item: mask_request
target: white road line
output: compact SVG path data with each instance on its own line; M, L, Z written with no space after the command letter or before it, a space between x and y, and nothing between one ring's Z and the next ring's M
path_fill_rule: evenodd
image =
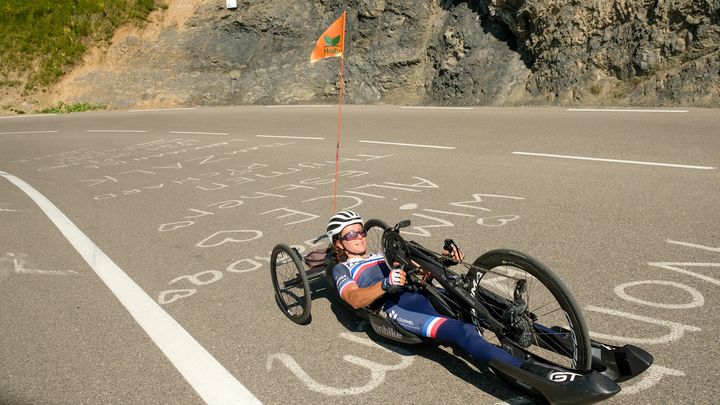
M256 135L256 137L269 138L274 138L295 139L316 140L323 140L326 138L320 137L313 137L295 136L291 136L271 135Z
M181 131L169 131L169 133L174 134L191 134L196 135L194 134L201 135L229 135L229 133L225 133L205 132L199 132Z
M423 211L435 213L451 215L469 217L475 217L475 215L461 213L451 212L441 210L429 209L423 209ZM478 208L482 208L484 209L483 207L475 207ZM490 211L488 210L490 209L485 209L486 210Z
M624 384L621 391L617 396L622 396L635 395L656 385L663 377L667 375L680 377L684 377L686 374L681 371L653 364L644 372L641 380L630 386Z
M146 133L149 131L143 130L102 130L98 129L100 130L87 130L84 132L93 133Z
M579 108L571 108L566 111L575 112L622 112L645 113L686 113L690 111L688 110L661 109L601 109L585 108L587 109Z
M23 134L33 134L52 133L57 133L60 131L56 130L47 130L45 131L35 131L15 132L1 132L0 135Z
M388 142L379 141L361 140L356 141L362 143L378 144L389 145L404 146L424 148L445 149L449 149L451 150L456 149L455 147L431 145L415 144L404 143Z
M403 106L400 108L405 109L423 109L444 110L472 110L475 108L471 107L453 107L431 106Z
M677 241L668 239L666 242L671 244L675 244L688 247L706 250L717 253L720 253L720 247L712 247L696 244L694 244L686 242Z
M54 113L49 113L47 114L32 114L28 115L22 114L7 116L0 116L0 119L4 119L23 118L41 117L54 116L58 114Z
M194 110L197 108L193 107L186 107L184 108L168 108L148 109L132 109L127 111L132 112L150 112L167 111L171 111L190 110Z
M321 108L334 107L334 105L316 105L310 104L312 105L270 105L264 106L267 108Z
M549 154L522 152L512 152L512 154L521 155L533 156L548 157L568 159L581 160L596 161L616 163L634 164L641 165L657 166L705 170L714 170L716 167L676 164L652 162L627 160L611 159L576 156Z
M31 186L13 175L0 171L0 176L4 177L30 197L49 218L113 293L138 323L195 390L208 404L238 404L261 403L241 384L180 325L149 296L120 268L50 201Z

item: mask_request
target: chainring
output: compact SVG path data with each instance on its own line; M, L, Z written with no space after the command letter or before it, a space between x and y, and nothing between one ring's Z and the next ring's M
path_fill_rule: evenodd
M399 232L393 229L387 229L383 234L382 239L382 243L385 256L388 265L392 267L395 263L399 263L402 266L409 266L411 262L410 252L406 241L400 236Z

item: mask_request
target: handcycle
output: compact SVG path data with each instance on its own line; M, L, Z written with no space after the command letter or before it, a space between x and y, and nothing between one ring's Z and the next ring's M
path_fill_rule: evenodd
M564 283L539 261L523 253L507 249L496 249L483 254L470 264L428 249L414 241L406 241L399 230L410 225L410 221L403 221L391 227L381 220L371 219L364 224L369 252L383 251L388 264L401 267L408 273L408 288L422 291L441 315L474 324L484 338L522 361L522 366L518 367L498 360L490 360L488 367L494 374L520 391L553 403L589 404L607 399L621 391L618 383L635 377L649 368L653 361L652 355L634 345L616 346L591 340L582 312ZM335 264L330 247L301 256L297 250L285 244L279 244L272 251L270 265L276 302L284 314L295 323L306 324L310 322L311 302L310 282L325 277L331 290L337 291L331 272ZM366 319L377 334L398 342L416 344L429 341L406 331L382 311L382 303L376 302L367 307L359 309L348 308L361 318ZM450 268L461 264L469 270L465 273L456 272ZM454 241L447 239L443 248L451 252ZM322 236L315 240L316 244L323 240Z

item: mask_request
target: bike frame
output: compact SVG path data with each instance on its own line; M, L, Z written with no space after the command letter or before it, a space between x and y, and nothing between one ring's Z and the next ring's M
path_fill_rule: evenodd
M412 261L414 261L424 270L432 275L432 276L448 293L442 295L454 297L462 301L465 305L460 304L453 301L449 304L471 319L475 319L493 332L500 338L504 335L505 325L490 312L485 305L476 299L468 290L467 281L465 277L447 268L436 254L430 251L413 241L409 241L407 244ZM510 302L500 297L496 297L500 304L509 305ZM473 309L475 313L468 311L468 307ZM484 273L483 269L478 269Z

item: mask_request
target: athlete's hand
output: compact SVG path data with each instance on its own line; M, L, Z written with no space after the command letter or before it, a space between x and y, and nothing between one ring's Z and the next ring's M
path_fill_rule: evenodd
M395 293L406 284L406 275L404 271L400 269L392 269L389 274L388 277L382 280L381 288L385 291L389 293Z
M451 257L455 260L458 261L462 261L464 258L464 254L455 243L451 243L450 246L451 250L450 252L447 248L447 243L445 248L443 248L443 253L442 251L443 256L447 256Z

